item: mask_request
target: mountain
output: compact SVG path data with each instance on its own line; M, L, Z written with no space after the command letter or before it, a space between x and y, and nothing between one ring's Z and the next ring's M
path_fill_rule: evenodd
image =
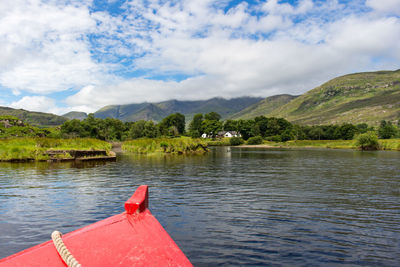
M249 106L254 104L262 100L262 98L252 97L241 97L239 98L228 99L218 98L213 98L208 100L188 101L170 100L157 103L145 103L121 105L112 105L104 107L94 113L95 117L102 118L113 117L125 121L147 120L160 121L165 117L171 114L179 112L185 115L187 122L191 120L196 113L207 113L214 111L220 114L223 119L227 118Z
M280 95L276 95L268 97L259 102L256 103L231 116L231 119L250 119L259 116L271 113L271 112L280 107L288 103L292 100L298 97L299 96L295 96L287 94L284 94Z
M87 118L89 116L84 112L70 111L72 112L69 112L63 115L62 116L66 118L71 120L74 119L83 120Z
M294 123L311 125L320 124L339 124L347 122L355 124L364 122L373 125L378 125L382 119L394 121L400 119L400 70L395 71L383 71L359 73L351 74L335 78L319 86L292 100L286 104L269 111L269 105L268 101L264 101L257 106L257 110L265 110L264 116L282 117ZM253 109L248 112L242 111L239 116L235 116L235 118L247 118L252 116Z
M41 127L56 126L63 124L68 119L63 117L48 113L36 112L29 111L21 109L15 109L7 107L0 107L0 115L9 115L17 117L21 120L25 121L32 125Z
M342 76L334 79L316 88L293 100L287 104L269 113L270 116L274 116L283 117L293 122L301 124L338 124L347 122L355 124L365 122L372 125L378 125L381 119L390 120L395 120L400 118L400 70L395 71L384 71L359 73Z

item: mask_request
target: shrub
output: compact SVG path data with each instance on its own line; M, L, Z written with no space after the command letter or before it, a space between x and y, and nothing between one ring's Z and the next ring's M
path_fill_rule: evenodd
M253 137L250 137L247 142L247 144L251 145L255 145L262 144L263 142L263 140L261 136L257 136Z
M366 133L358 135L356 139L356 146L363 150L376 150L379 148L378 137L375 132L371 131L366 132Z
M280 135L281 141L283 141L284 142L295 139L294 131L291 129L287 129Z
M235 146L240 145L244 143L243 139L239 137L233 137L231 138L230 139L230 144L231 146Z
M270 136L266 138L266 140L274 142L281 142L282 140L282 139L280 135L273 135L275 136Z

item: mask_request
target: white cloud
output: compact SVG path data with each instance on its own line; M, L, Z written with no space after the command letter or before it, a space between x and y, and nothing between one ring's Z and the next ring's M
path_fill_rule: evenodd
M86 5L82 4L59 4L60 2L49 2L45 3L37 0L20 0L11 2L2 0L0 15L0 50L4 52L0 53L0 84L5 87L11 88L15 90L42 93L54 92L83 86L90 82L100 82L104 77L105 70L103 65L97 63L91 58L90 45L87 39L87 34L93 32L96 26L96 21L92 18Z
M262 6L262 10L263 10L271 14L289 14L289 15L306 13L306 12L310 11L313 7L313 2L310 0L300 0L296 8L290 4L286 3L279 3L278 0L267 0Z
M64 114L71 111L80 110L86 112L93 112L93 110L84 105L80 106L61 107L57 105L56 100L52 98L44 96L25 96L20 99L9 104L7 106L17 109L24 109L30 111L45 112L60 115Z
M319 1L301 0L295 6L275 0L270 0L253 5L243 2L225 11L228 1L199 0L171 1L130 1L124 5L125 13L111 16L108 12L89 12L90 2L42 2L38 0L18 0L14 3L2 3L0 10L0 49L5 52L0 55L0 84L22 94L26 91L42 94L74 88L78 93L65 99L68 107L91 112L103 106L111 104L125 104L146 101L160 101L174 98L181 99L204 99L215 96L234 97L247 95L266 96L282 93L300 94L335 76L355 71L367 71L383 68L390 69L397 68L400 61L400 18L391 15L398 13L399 1L389 0L379 1L369 0L365 2L373 11L362 11L366 6L358 6L361 1L341 5L337 0ZM111 73L115 72L145 71L146 75L132 78L116 77ZM169 77L176 74L190 77L181 81L153 79L148 77ZM62 111L50 106L46 110ZM90 43L88 33L95 36Z
M396 15L400 15L400 0L367 0L366 3L367 6L369 6L378 12L392 14Z
M42 96L25 96L20 99L20 100L10 103L10 107L18 109L23 109L31 111L37 111L48 112L53 109L55 108L55 101L52 99L48 97Z

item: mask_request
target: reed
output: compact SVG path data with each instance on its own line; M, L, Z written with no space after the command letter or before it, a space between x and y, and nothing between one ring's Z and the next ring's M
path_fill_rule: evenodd
M380 139L379 142L379 148L382 150L395 150L400 151L400 140L399 138L397 139Z
M21 160L45 160L50 157L45 152L49 150L102 150L111 151L111 144L101 140L86 138L63 139L47 138L34 138L26 137L24 138L14 138L0 139L0 161Z
M122 149L127 152L140 153L140 154L155 153L167 153L182 154L199 153L203 153L208 151L206 142L200 139L195 139L188 137L181 137L177 138L142 138L124 142L122 145Z

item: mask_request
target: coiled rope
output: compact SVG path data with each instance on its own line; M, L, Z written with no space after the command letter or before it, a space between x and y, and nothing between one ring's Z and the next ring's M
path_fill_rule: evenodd
M54 231L51 235L51 237L56 248L59 254L67 265L69 267L81 267L81 265L74 257L67 248L64 243L61 237L62 237L62 233L58 231Z

